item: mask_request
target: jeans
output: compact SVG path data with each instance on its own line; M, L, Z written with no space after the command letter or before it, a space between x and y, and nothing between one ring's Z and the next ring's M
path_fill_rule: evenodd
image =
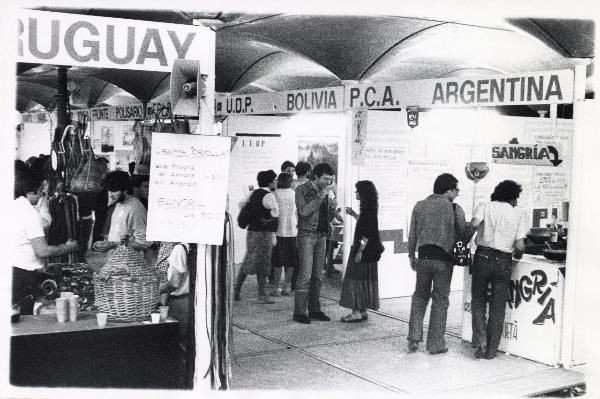
M294 314L299 315L305 315L308 307L309 312L320 312L320 291L323 277L323 273L325 258L326 234L303 230L299 230L296 243L298 251L299 261L299 272L296 284L294 310Z
M450 288L453 270L453 266L451 262L428 259L418 259L417 268L416 285L412 300L411 307L408 340L413 341L421 342L423 335L423 320L430 297L432 302L427 339L426 348L429 352L434 352L446 349L445 335Z
M471 304L472 318L473 344L479 346L487 345L486 356L495 356L502 334L511 273L512 259L511 254L480 246L475 253L472 269L472 299ZM491 294L488 319L486 324L486 312L487 290L491 282Z
M12 267L12 304L20 303L20 315L32 315L34 303L37 298L37 291L35 287L35 272L15 267Z

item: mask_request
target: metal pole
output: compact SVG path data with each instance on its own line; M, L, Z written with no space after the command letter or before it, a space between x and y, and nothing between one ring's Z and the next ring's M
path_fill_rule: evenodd
M61 135L64 129L69 123L69 116L67 112L69 97L67 86L68 81L67 74L68 66L58 66L58 92L56 105L57 115L57 127Z

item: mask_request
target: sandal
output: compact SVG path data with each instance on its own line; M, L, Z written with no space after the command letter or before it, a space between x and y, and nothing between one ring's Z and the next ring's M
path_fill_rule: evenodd
M362 315L358 314L350 314L345 316L340 319L341 322L354 323L358 323L363 321L363 319Z

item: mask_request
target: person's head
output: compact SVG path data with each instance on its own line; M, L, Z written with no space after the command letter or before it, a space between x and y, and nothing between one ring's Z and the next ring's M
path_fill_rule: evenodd
M33 205L37 204L38 201L42 194L42 186L43 180L39 174L37 174L22 161L16 161L15 164L14 198L24 197Z
M281 166L281 172L288 173L292 175L293 177L295 170L295 164L290 161L287 160L283 162Z
M132 183L133 195L139 199L143 199L147 200L149 195L149 175L142 175L136 174L131 177Z
M276 185L276 180L277 176L275 172L272 170L268 170L266 171L262 171L258 172L257 177L257 182L260 188L268 188L271 190L275 189Z
M360 201L360 209L378 209L378 194L375 186L372 181L366 180L362 180L355 183L356 193L356 199Z
M295 172L298 178L307 178L309 173L310 173L312 167L310 166L312 165L307 162L303 161L299 161L296 165L295 168Z
M320 163L315 166L313 172L315 185L320 189L330 185L334 179L334 171L332 167L327 163Z
M514 181L510 180L504 180L495 187L494 191L491 195L491 201L505 202L509 203L513 206L516 206L519 197L523 187Z
M291 184L293 180L293 176L287 172L283 172L277 176L277 188L285 189L291 187Z
M114 171L107 174L104 179L104 186L108 192L109 199L114 202L121 202L125 200L127 196L132 194L132 185L130 177L128 173L123 171Z
M445 195L452 201L457 197L459 192L458 181L452 174L447 173L443 173L436 178L433 189L434 194L438 194Z

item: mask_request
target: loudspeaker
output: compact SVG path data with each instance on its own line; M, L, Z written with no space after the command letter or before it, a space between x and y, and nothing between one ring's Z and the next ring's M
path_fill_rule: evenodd
M200 74L200 64L198 60L185 60L175 59L173 65L170 82L170 93L173 115L196 116L200 117L199 113L200 111L199 100L205 96L206 83L205 85L206 75Z

